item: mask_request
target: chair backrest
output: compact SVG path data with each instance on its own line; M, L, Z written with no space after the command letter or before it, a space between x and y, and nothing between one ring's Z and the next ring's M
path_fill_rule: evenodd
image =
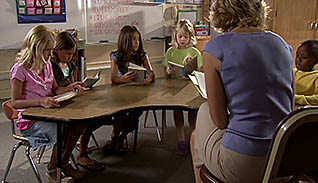
M318 171L318 107L306 107L304 108L298 109L292 112L281 121L278 125L271 144L271 148L268 155L268 159L266 167L263 178L263 183L271 182L271 180L276 179L281 177L285 177L293 175L297 175L312 171Z
M2 108L6 116L11 122L11 126L12 134L15 138L19 138L19 140L21 135L20 135L16 133L15 121L18 117L18 111L14 108L12 107L11 100L8 100L2 103Z

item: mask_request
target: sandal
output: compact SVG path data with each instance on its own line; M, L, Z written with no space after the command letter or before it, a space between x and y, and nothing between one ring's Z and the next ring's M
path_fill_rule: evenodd
M57 169L48 170L48 168L45 174L47 177L50 183L56 183L57 181L57 176L56 178L57 173ZM61 172L61 183L72 183L75 181L71 178L73 177L69 177L65 176L63 172Z
M74 169L71 164L68 163L64 165L63 164L62 169L63 173L67 176L71 177L76 180L81 179L85 176L85 173L81 171Z
M79 160L80 158L77 159L77 165L81 166L82 167L88 169L86 170L95 171L101 171L106 169L105 164L100 162L98 162L95 160L93 160L87 157L89 159L90 159L91 162L82 162Z

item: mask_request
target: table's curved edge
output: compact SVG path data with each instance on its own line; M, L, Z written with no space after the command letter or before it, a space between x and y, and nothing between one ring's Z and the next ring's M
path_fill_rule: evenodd
M82 122L86 122L92 120L103 120L107 118L120 112L131 110L144 110L142 111L151 110L178 110L193 111L197 111L198 109L198 107L191 106L175 105L148 105L146 106L139 106L135 107L125 108L121 110L110 113L97 116L93 116L85 118L77 119L69 119L52 117L40 116L29 115L24 113L22 113L22 117L25 119L33 120L50 122L59 123L65 123Z

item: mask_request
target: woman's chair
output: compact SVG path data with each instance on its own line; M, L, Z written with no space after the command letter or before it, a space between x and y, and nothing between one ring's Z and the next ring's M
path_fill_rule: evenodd
M14 158L16 152L21 146L25 146L25 154L29 161L39 183L43 183L40 177L40 175L34 162L30 153L31 145L26 137L24 137L20 134L17 132L16 127L15 121L16 121L18 114L18 112L12 107L11 102L10 100L9 100L2 103L2 107L4 112L6 116L10 121L11 128L12 132L12 136L15 140L19 141L13 147L10 155L3 179L2 178L1 183L5 183Z
M318 182L318 178L311 176L314 172L318 172L318 107L309 106L293 111L288 115L278 124L272 140L265 170L262 182L264 183L273 182L290 182L302 180L308 182ZM200 177L204 183L219 183L222 181L218 180L205 166L200 171Z

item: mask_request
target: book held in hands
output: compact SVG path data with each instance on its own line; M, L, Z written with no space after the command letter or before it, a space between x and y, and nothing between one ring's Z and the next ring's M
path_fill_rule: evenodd
M82 82L84 83L85 87L85 89L89 89L93 87L100 79L100 75L101 71L99 71L92 77L86 77Z
M64 101L68 100L76 96L77 94L77 92L75 91L71 91L61 94L57 95L53 97L58 103Z
M190 79L194 85L195 87L203 98L206 99L207 99L206 87L205 82L205 74L202 72L196 71L192 71L194 72L190 75L188 75Z
M173 72L172 77L175 78L181 78L185 77L190 74L195 70L197 69L197 56L193 57L193 58L189 55L187 56L186 56L183 62L184 63L183 65L175 63L171 61L168 61L168 64L171 69Z
M131 71L138 75L138 76L134 81L138 83L142 83L142 81L146 78L147 70L147 69L141 66L131 63L130 63L128 67L128 71Z

